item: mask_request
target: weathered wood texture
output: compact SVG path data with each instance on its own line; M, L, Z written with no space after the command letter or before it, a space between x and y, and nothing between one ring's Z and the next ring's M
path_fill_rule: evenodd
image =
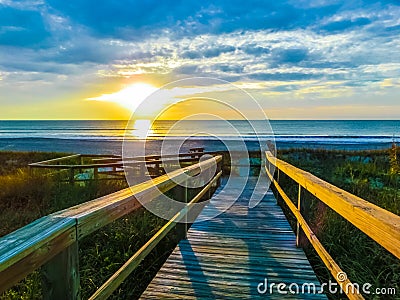
M33 271L44 264L76 241L76 228L75 230L76 221L72 219L64 219L54 218L50 216L46 216L0 239L0 291L4 291Z
M311 229L306 220L307 214L305 211L305 206L301 207L301 197L301 186L299 186L298 204L297 208L292 201L282 189L277 181L278 180L273 180L273 177L268 168L266 168L266 173L273 183L279 194L297 220L297 226L296 245L301 247L307 244L303 240L305 236L314 248L321 259L336 281L340 284L345 287L343 290L349 299L364 299L362 295L352 292L353 289L345 288L353 286L352 282L345 275L345 279L339 275L344 273L343 272L339 265L334 260ZM303 239L301 243L298 242Z
M79 266L78 242L75 242L44 265L41 269L43 289L43 299L47 299L49 300L54 299L61 300L80 299L80 289ZM63 285L59 283L63 281Z
M192 206L198 202L205 193L209 190L222 174L221 170L196 196L191 199L187 199L187 193L185 193L185 202L189 201L185 207L172 218L144 245L115 273L89 298L90 300L95 299L107 299L140 263L168 233L172 229L187 216L188 213Z
M267 298L281 299L284 295L278 294L276 290L274 294L260 294L257 289L258 285L267 277L268 283L295 283L299 285L310 282L319 288L320 285L302 249L296 247L296 238L271 192L264 196L263 200L256 208L249 209L248 203L256 181L255 177L251 178L248 184L237 201L226 211L217 217L208 221L194 223L188 233L187 239L181 241L141 297L141 299L263 299ZM233 189L221 192L219 188L201 214L206 215L222 209L239 191ZM327 299L323 294L315 295L307 294L291 296L296 299Z
M271 152L266 152L267 160L295 181L320 200L370 237L398 258L400 258L400 217L392 213L335 186L307 172L293 166L272 156Z
M54 257L64 251L68 252L58 258L69 262L70 270L63 270L71 275L76 268L74 254L69 247L83 237L121 217L140 207L141 203L149 201L187 179L190 176L195 176L202 170L207 170L221 161L222 157L217 156L197 164L171 172L159 177L123 190L64 210L39 219L16 231L0 238L0 293L13 285L30 273L47 263ZM53 291L59 291L66 287L55 286L57 285L70 285L75 286L79 276L75 276L72 281L66 279L62 281L51 282ZM52 272L54 268L50 265L44 272ZM80 296L74 292L74 295Z

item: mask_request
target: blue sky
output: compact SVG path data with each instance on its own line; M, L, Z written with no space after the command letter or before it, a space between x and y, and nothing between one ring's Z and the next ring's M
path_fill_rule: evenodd
M174 80L195 76L210 76L229 81L245 89L259 101L269 116L275 119L351 119L380 118L399 119L400 115L400 6L399 1L326 1L322 0L272 1L142 1L36 0L18 1L0 0L0 118L109 118L110 107L99 101L86 101L100 95L116 93L127 86L139 82L149 83L157 87ZM127 117L115 105L112 117Z

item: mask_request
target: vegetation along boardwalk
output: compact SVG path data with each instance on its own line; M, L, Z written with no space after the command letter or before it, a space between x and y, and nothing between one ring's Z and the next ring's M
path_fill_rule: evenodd
M188 232L187 238L181 241L143 294L141 299L253 299L262 298L279 299L285 296L277 292L278 283L285 283L288 287L292 282L294 291L298 285L301 291L303 283L315 285L318 292L320 285L302 249L296 247L296 237L270 190L258 206L250 209L248 203L256 182L256 178L251 178L239 198L229 209L217 217L207 221L195 223ZM208 214L213 214L215 210L224 207L224 203L232 201L232 197L239 192L234 189L221 192L223 185L216 191L211 201L202 212L203 217ZM292 295L285 295L299 299L326 299L326 295L309 293L306 286L304 294Z

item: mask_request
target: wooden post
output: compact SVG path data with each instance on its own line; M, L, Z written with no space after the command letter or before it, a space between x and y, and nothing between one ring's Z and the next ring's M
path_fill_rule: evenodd
M301 197L302 192L302 188L300 184L298 186L298 207L297 207L301 215L302 215L306 222L308 222L309 203L310 202L306 201L305 197ZM308 240L298 221L297 222L297 223L296 246L299 247L304 248L309 245L308 244Z
M206 200L209 200L211 198L212 194L212 187L213 189L212 185L208 190L206 194ZM206 180L203 181L205 186L206 185L209 183L204 181ZM210 174L210 172L208 171L209 172L205 171Z
M74 168L69 168L69 181L72 185L74 182Z
M174 199L177 201L182 202L186 204L189 202L188 199L188 190L186 182L183 182L182 185L177 185L174 189ZM187 223L187 215L180 221L183 223L180 223L176 224L178 237L178 241L182 239L186 239L187 235L188 224Z
M82 165L83 165L83 158L81 154L79 157L79 164ZM83 169L82 171L82 168L79 168L79 173L82 173Z
M189 201L189 190L187 186L187 181L184 182L184 186L182 189L183 197L183 201L187 206L187 204ZM188 214L186 214L184 218L182 220L183 223L182 224L183 235L182 239L187 239L188 223L187 224L188 218Z
M279 192L276 192L276 201L277 205L282 206L282 199L281 201ZM280 177L280 171L278 167L277 172L277 176L276 180L279 185ZM271 170L270 171L271 173Z
M222 162L223 161L217 163L217 170L216 174L217 174L222 170L223 166ZM216 184L216 188L218 188L221 184L221 177L223 176L219 177Z
M94 179L97 180L98 178L98 168L94 168Z
M41 268L43 291L43 299L50 299L65 300L69 299L74 300L79 300L81 296L80 291L79 265L78 246L78 242L75 242L53 258Z

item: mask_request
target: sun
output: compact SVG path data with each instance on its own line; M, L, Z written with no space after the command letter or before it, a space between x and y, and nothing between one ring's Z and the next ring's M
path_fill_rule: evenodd
M100 96L91 98L87 98L87 100L94 101L103 101L116 103L130 110L130 111L134 111L145 99L157 90L157 88L149 84L145 83L136 83L126 87L121 90L114 93L108 94L103 94Z

